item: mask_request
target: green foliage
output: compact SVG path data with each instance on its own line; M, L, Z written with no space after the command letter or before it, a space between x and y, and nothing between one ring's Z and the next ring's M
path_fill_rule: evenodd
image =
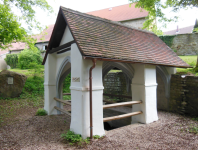
M190 134L191 133L197 134L198 132L198 126L191 126L189 130Z
M67 75L64 81L63 86L63 93L70 93L70 89L71 77L71 73Z
M25 49L26 50L24 50L19 54L18 63L20 68L23 69L30 69L36 67L36 65L41 65L42 61L42 58L40 54L39 50L35 51L33 51Z
M176 12L180 10L182 8L194 7L198 7L198 1L184 0L168 0L164 1L160 0L130 0L128 1L132 3L136 3L135 7L142 8L145 10L149 12L149 16L148 16L146 21L144 23L143 28L151 30L150 29L153 25L157 17L159 22L162 22L165 28L166 26L166 22L175 21L177 21L178 17L179 16L173 16L169 18L167 18L165 13L163 13L163 10L168 8L172 9L172 11ZM155 34L155 31L154 32Z
M90 143L89 142L89 138L83 140L80 134L75 134L72 130L71 132L70 130L66 133L61 134L61 137L69 141L71 146L72 145L75 143L79 145L81 145L85 143L86 144Z
M38 8L45 10L46 10L50 13L54 12L53 11L52 7L48 5L47 1L45 0L1 0L0 7L0 49L4 49L8 48L13 41L24 41L28 43L29 43L31 49L33 44L30 44L33 40L28 40L32 38L26 34L29 32L33 29L41 29L39 22L36 20L35 15L35 10L38 10ZM20 22L22 22L22 20L25 21L28 28L27 32L24 28L22 28ZM18 16L14 15L17 14L12 10L20 12Z
M198 20L196 19L193 31L194 33L197 32L198 32Z
M18 55L16 54L7 54L5 60L8 65L13 69L14 68L16 68L18 61Z
M43 116L47 115L47 111L42 108L39 108L36 113L36 116Z
M44 78L42 77L36 76L32 76L34 77L28 77L24 86L24 89L22 90L29 92L33 94L42 94L43 96L44 92L44 87L43 82L44 84Z
M159 37L162 41L166 43L166 46L167 44L170 48L172 46L173 40L175 36L176 35L173 35L169 36L159 36Z
M24 36L26 36L26 32L24 28L22 28L20 23L17 21L17 17L11 12L11 9L9 5L1 4L0 2L0 49L4 49L8 48L10 43L14 40L17 41L23 39Z

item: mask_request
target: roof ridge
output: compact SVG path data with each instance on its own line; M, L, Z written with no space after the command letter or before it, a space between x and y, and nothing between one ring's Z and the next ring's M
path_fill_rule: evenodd
M78 13L76 14L80 15L94 19L101 20L99 21L104 21L108 23L110 23L121 26L131 29L137 30L145 33L154 34L155 35L153 32L141 29L135 28L137 27L132 27L128 25L120 23L121 22L113 21L103 18L99 17L84 13L74 10L72 10L72 9L61 6L60 6L62 9L68 11L72 13Z

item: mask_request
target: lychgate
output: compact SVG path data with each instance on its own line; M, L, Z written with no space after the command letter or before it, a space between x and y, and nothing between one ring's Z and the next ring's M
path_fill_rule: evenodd
M60 6L60 10L56 22L48 47L43 63L45 66L45 79L44 83L45 91L45 102L44 109L48 111L48 115L60 114L62 112L69 113L63 110L63 106L62 103L69 103L61 100L63 95L63 81L68 74L71 73L71 121L70 130L74 131L77 134L81 134L85 138L94 135L99 135L101 136L105 134L103 122L110 120L119 119L132 116L132 123L140 122L141 123L149 123L158 120L157 110L157 106L156 90L157 86L156 79L156 72L160 75L164 83L166 96L169 97L170 75L176 72L174 67L181 67L185 68L190 66L184 62L162 41L154 34L150 32L137 29L115 22L75 11ZM129 86L131 86L132 94L132 102L120 103L109 105L103 105L103 77L114 67L118 68L125 73ZM134 105L132 108L131 113L113 117L103 118L103 109L111 107L117 107L125 105Z

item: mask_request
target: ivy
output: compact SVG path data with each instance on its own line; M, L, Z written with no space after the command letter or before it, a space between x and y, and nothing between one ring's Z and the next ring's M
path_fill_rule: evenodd
M169 36L159 36L159 37L162 41L166 43L166 46L167 44L170 48L172 46L173 40L175 36L176 35L173 35Z
M7 54L5 60L8 66L9 65L12 69L15 68L16 68L18 61L18 55L16 54Z

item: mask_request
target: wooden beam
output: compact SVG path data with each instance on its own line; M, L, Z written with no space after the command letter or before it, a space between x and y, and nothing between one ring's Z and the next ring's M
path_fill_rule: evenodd
M50 54L56 52L60 50L71 46L71 44L75 43L75 40L74 40L72 41L71 41L62 45L51 50L49 50L49 52Z
M69 47L67 48L57 52L57 54L60 54L68 51L71 50L71 47Z
M125 106L131 105L138 104L142 103L142 101L132 101L128 102L116 103L107 105L103 105L103 109L112 108L116 107Z
M71 95L71 93L63 93L63 95Z
M111 117L103 118L103 122L105 122L115 120L121 119L133 116L137 115L142 114L142 111L137 111L139 112L135 112L121 115Z
M62 100L55 97L54 96L54 100L55 100L68 105L70 105L72 104L66 101L67 100Z
M62 109L57 107L58 106L53 107L57 110L58 110L70 116L71 116L71 114L65 110Z

